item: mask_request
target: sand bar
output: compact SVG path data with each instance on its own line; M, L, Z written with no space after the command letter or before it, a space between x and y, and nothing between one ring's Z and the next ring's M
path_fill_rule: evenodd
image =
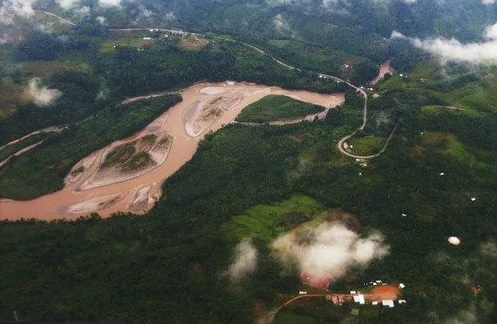
M18 201L6 199L0 200L0 219L8 219L35 218L44 220L63 219L73 219L96 211L104 217L120 211L144 213L151 209L160 196L162 183L192 158L200 142L206 133L217 130L233 121L246 106L270 94L283 95L314 104L320 105L328 109L338 106L344 102L344 94L325 95L306 91L295 91L261 85L245 83L225 83L197 84L181 91L183 101L170 109L142 130L128 138L117 141L91 154L76 165L65 180L65 186L62 190L27 201ZM88 181L100 170L106 153L109 149L121 144L138 140L149 134L161 135L166 134L172 139L166 157L160 161L145 171L141 170L124 178L120 176L115 178L99 179L98 185L88 185ZM185 110L200 104L203 110L185 114Z

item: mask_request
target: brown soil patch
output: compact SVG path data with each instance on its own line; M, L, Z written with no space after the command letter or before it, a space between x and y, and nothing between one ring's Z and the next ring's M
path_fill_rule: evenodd
M400 296L401 292L400 288L396 286L390 285L381 285L383 286L378 286L374 288L373 289L369 294L365 295L366 299L373 300L395 300Z
M179 42L179 47L182 49L187 50L196 51L200 50L206 46L209 42L208 40L200 38L199 38L195 36L191 37L187 37L181 40L180 44Z
M371 85L375 85L384 78L385 78L386 75L393 75L394 71L390 64L391 62L391 60L389 60L380 65L379 72L379 73L370 83Z

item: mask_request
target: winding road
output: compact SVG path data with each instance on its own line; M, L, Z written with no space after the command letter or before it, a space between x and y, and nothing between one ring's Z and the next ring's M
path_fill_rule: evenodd
M150 125L142 131L123 141L135 141L146 133L163 127L174 138L167 162L160 164L149 172L126 180L113 183L104 183L91 172L96 170L103 160L107 147L92 154L75 166L85 165L84 170L90 170L78 179L79 172L75 172L77 179L71 179L73 172L66 177L66 186L60 191L25 202L4 199L0 199L2 215L10 215L8 219L18 219L28 215L42 219L75 218L95 211L106 217L116 212L129 210L135 205L147 205L141 212L145 212L153 206L161 194L161 183L188 161L193 155L201 138L197 135L193 137L185 133L184 118L183 112L199 102L201 96L206 100L227 91L234 93L243 92L243 99L217 121L201 132L215 131L234 120L244 107L271 93L289 96L299 100L321 105L326 108L331 108L343 103L343 96L333 96L294 90L287 90L275 87L241 83L237 85L225 84L198 84L180 91L184 101L169 110L167 114L155 121L156 125ZM368 95L364 90L343 79L331 75L309 71L305 71L317 77L345 83L364 98L363 117L359 130L365 129L368 110ZM356 158L367 159L378 156L384 152L397 127L395 127L381 151L373 155L363 156L350 154L343 147L347 139L354 135L357 131L340 139L337 148L345 155ZM240 43L268 57L285 68L293 70L301 70L279 60L256 46L246 43ZM123 105L134 101L171 94L168 91L125 99ZM60 131L65 127L55 127L34 132L6 145L10 145L39 132ZM193 35L193 33L154 28L156 30ZM149 30L153 28L118 29L117 31ZM37 143L16 153L21 154L41 143ZM81 189L83 184L91 190ZM109 147L117 143L111 143Z
M334 80L336 82L342 82L349 86L362 96L364 100L363 109L363 118L358 130L363 130L366 126L368 114L368 93L361 88L356 86L348 81L335 76L324 73L310 71L306 71L321 78ZM379 152L369 155L360 155L351 153L345 149L346 141L352 137L357 133L357 130L352 133L341 138L337 143L337 149L343 154L349 157L359 159L371 159L379 156L384 153L397 128L398 122L390 134L385 144ZM269 57L278 64L288 69L301 71L301 69L284 62L256 46L245 42L220 36L213 34L215 38L239 43ZM187 31L162 28L122 28L118 29L109 29L109 31L120 32L147 31L158 31L181 35L205 36L206 35ZM43 10L44 13L55 17L66 23L76 27L76 24L64 18L52 13ZM379 81L379 76L374 81ZM149 96L145 96L142 98L146 98Z
M366 126L368 114L368 93L361 88L356 86L348 81L332 75L310 71L306 71L314 74L319 78L330 79L336 82L342 82L349 86L362 96L364 100L363 107L363 117L362 122L358 129L359 130L363 130ZM347 140L356 134L357 130L350 134L343 137L338 141L337 146L338 150L343 154L349 157L359 159L371 159L379 156L384 153L396 130L399 124L398 122L393 129L384 145L379 152L369 155L359 155L348 152L344 147ZM302 70L281 61L275 57L261 49L253 45L243 42L239 42L242 44L257 51L258 52L267 56L283 67L293 70ZM221 39L230 40L225 38Z

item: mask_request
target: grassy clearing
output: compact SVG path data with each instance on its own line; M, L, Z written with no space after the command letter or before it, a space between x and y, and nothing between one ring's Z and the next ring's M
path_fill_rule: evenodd
M238 240L247 237L254 237L269 241L288 230L314 218L324 211L324 206L314 199L304 195L293 195L290 199L269 205L259 205L252 207L242 214L234 217L231 222L225 224L223 229L226 234Z
M348 140L349 146L351 145L353 146L352 150L353 154L366 155L378 153L382 149L385 144L386 138L370 135L368 135L363 137L357 138L352 137L352 138Z
M497 111L495 104L497 101L497 75L491 73L487 78L477 81L467 83L464 87L448 92L441 92L436 95L445 101L450 103L455 106L482 111L493 112Z
M124 47L141 48L149 46L153 43L153 39L144 39L144 37L124 37L122 38L112 39L108 39L102 43L100 50L101 54L107 54L112 53L116 51L116 47Z
M457 161L471 163L475 161L475 157L465 147L457 138L454 134L449 133L435 132L424 132L422 136L420 144L424 149L431 150L435 150L440 152L445 155L449 156Z
M84 72L88 72L89 68L88 64L74 58L66 58L66 59L54 61L27 61L22 63L21 71L28 77L39 77L43 79L48 79L56 73L70 71Z
M481 117L484 115L476 110L462 108L456 109L451 108L452 106L427 105L421 107L421 116L424 118L429 118L438 117L444 114L462 115L470 117Z
M284 96L276 95L270 95L246 107L237 118L238 121L243 122L267 122L290 118L296 118L321 112L325 109L320 106L310 104Z

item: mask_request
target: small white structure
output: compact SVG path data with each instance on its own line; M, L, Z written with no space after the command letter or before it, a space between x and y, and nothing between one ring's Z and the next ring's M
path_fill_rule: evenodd
M444 176L445 174L446 173L442 172L441 171L440 176Z
M382 280L376 280L377 283L382 283Z
M373 300L372 305L377 305L380 303L378 301L374 301Z
M365 300L364 295L360 294L358 295L354 295L353 298L354 302L358 303L362 305L363 305L365 304Z
M305 291L299 291L299 295L305 295L308 293Z
M399 287L400 289L404 289L405 288L405 284L401 283L400 282Z
M399 300L398 303L401 304L406 304L406 300Z
M350 291L350 294L356 294L358 292L354 291Z
M448 242L453 245L457 245L456 246L460 244L461 242L459 238L454 236L452 236L448 238Z
M393 308L394 306L394 301L392 300L382 300L382 305L385 306L390 307L388 308Z
M359 296L358 294L359 300L359 304L363 305L365 304L365 300L364 295L360 294Z
M477 198L476 197L472 197L471 200L473 202L477 200Z
M407 214L406 213L402 213L401 216L403 217L407 217Z
M143 37L143 40L152 40L152 38L150 37Z

